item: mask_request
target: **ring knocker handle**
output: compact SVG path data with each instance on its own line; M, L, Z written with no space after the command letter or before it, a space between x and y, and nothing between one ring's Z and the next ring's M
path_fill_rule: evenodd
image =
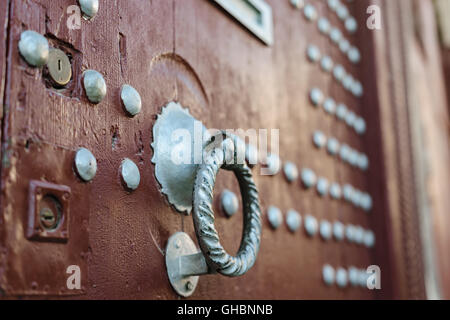
M261 216L258 193L257 189L252 177L252 173L244 160L242 164L236 163L236 151L235 142L224 134L225 139L219 148L213 149L199 167L195 179L193 195L193 219L197 238L202 252L209 267L214 271L226 276L233 277L245 274L255 263L259 249L261 234ZM239 183L241 193L243 201L244 225L240 247L235 257L227 253L220 242L219 236L214 224L215 220L214 212L212 208L213 194L216 177L220 168L233 171ZM226 155L229 151L227 146L230 146L231 142L234 162L230 164L226 161Z

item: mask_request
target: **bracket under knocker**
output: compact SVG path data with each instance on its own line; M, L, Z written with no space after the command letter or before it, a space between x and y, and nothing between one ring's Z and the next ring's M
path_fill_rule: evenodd
M182 232L176 233L169 238L166 248L165 260L169 279L172 286L179 295L187 297L193 293L197 285L199 276L202 275L219 273L225 276L234 277L243 275L254 265L259 250L261 235L261 215L257 188L252 177L252 172L245 162L238 163L236 155L236 140L224 133L219 144L212 137L202 146L203 160L201 164L195 166L193 170L192 203L192 213L196 235L201 251L197 249L195 244L187 234ZM216 177L221 168L234 172L239 184L243 200L244 222L243 235L238 253L234 256L227 253L221 244L217 231L214 224L215 220L213 209L213 194ZM158 166L157 155L158 151L156 146L159 138L153 131L155 141L153 145L155 153L154 161L156 167ZM172 106L173 118L165 123L173 127L177 114L176 107ZM163 128L164 124L160 123L157 132L168 132ZM182 118L186 121L184 108ZM187 182L178 181L182 184ZM189 122L184 121L183 125ZM185 177L190 175L185 173Z

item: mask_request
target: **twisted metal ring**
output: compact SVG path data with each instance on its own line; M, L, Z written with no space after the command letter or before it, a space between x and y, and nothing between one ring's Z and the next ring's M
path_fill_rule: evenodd
M196 234L199 244L207 263L211 269L225 276L234 277L245 274L254 264L259 250L261 234L261 216L258 193L256 186L253 180L251 171L246 164L224 164L223 162L225 152L223 144L221 149L216 149L212 151L203 164L199 166L194 184L193 201L193 217ZM214 213L212 209L213 191L217 174L220 168L233 171L239 183L243 201L244 221L243 236L241 242L240 247L236 256L232 256L227 253L221 244L217 231L214 224L215 220Z

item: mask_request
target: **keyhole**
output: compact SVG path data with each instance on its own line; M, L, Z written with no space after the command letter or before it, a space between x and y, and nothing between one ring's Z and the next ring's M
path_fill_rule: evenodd
M59 58L58 63L58 71L60 71L61 73L62 68L62 64L61 66L62 62Z

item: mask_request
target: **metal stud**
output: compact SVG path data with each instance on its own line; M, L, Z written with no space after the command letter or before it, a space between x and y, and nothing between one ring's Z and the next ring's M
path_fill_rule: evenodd
M349 266L348 273L349 281L350 283L353 287L358 286L359 282L359 273L357 268L352 266L350 268Z
M142 104L141 96L140 95L137 91L136 89L129 85L126 84L122 86L121 93L121 99L125 108L129 115L134 116L141 112Z
M280 171L281 167L281 160L278 155L272 154L268 154L265 159L264 164L266 167L268 171L269 175L275 175Z
M333 68L333 60L328 56L324 56L321 61L321 66L323 70L327 72L331 72Z
M340 20L344 21L348 18L349 14L348 8L344 5L342 4L338 6L336 12Z
M337 28L335 27L331 29L330 34L330 38L334 43L338 44L339 42L342 38L342 32Z
M88 70L83 73L84 78L83 83L84 81L84 87L88 98L91 102L96 104L102 101L106 95L107 91L106 83L102 75L98 72L94 70Z
M336 283L340 288L344 288L347 286L348 280L347 271L343 268L338 268L336 272Z
M307 49L307 53L308 59L312 62L318 62L320 59L321 54L319 49L317 47L313 45L309 45Z
M305 1L303 0L290 0L291 5L295 8L298 9L300 9L304 7L305 3Z
M21 33L21 37L18 45L20 53L25 60L30 65L34 67L40 67L44 65L48 62L49 56L49 46L48 42L46 38L40 34L32 30L28 30Z
M99 0L79 0L79 2L81 9L83 13L83 17L88 20L93 18L94 17L95 17L98 12L99 8Z
M328 19L324 17L321 17L318 21L318 28L320 32L326 35L329 34L331 26L330 27L330 23Z
M237 213L239 206L239 201L236 195L236 194L229 190L224 190L221 195L221 205L223 210L228 217L230 217Z
M354 81L351 87L352 94L357 97L359 97L359 98L363 96L364 90L362 84L358 81Z
M348 53L347 54L350 61L355 64L360 62L361 58L359 50L355 47L351 47L348 51Z
M330 189L329 191L332 198L336 200L337 200L341 199L342 195L342 193L340 185L337 183L333 183L332 185L331 183Z
M369 276L366 270L360 269L359 272L359 278L358 280L360 287L367 288L367 284L368 276Z
M277 229L282 223L283 220L281 210L276 207L272 206L271 205L268 209L268 219L270 224L273 229Z
M307 188L313 188L316 183L317 179L315 173L310 169L306 168L304 169L303 169L301 173L301 177L303 185Z
M333 267L331 265L327 264L323 266L322 273L323 280L326 285L329 286L333 285L335 281L335 271Z
M311 102L312 102L314 106L318 106L322 104L324 98L323 94L321 90L317 88L313 88L310 92L310 96Z
M293 182L297 180L299 175L299 173L297 167L294 163L290 162L286 162L284 165L284 172L285 176L288 181L289 182Z
M345 121L348 126L353 127L356 120L356 116L354 112L350 111L351 112L348 112L346 116Z
M363 194L361 202L361 207L367 212L371 211L373 205L371 196L369 194L365 193L366 194Z
M314 132L313 137L313 141L315 146L320 149L324 147L326 144L327 139L324 133L318 130Z
M353 149L351 149L351 152L350 152L348 161L350 165L355 166L353 167L357 166L359 157L359 152Z
M357 23L354 17L348 17L345 21L345 27L349 33L353 33L352 34L356 32L358 27L357 24Z
M367 155L363 154L360 154L358 158L358 160L357 164L360 169L364 171L366 171L368 169L369 165L369 161Z
M367 230L369 231L365 231L364 236L364 241L363 239L364 245L368 248L373 248L375 244L375 233L374 235L373 231Z
M337 116L339 120L344 120L347 115L348 110L346 105L341 103L341 104L338 105L336 111L336 116Z
M363 196L361 191L357 189L354 189L354 191L352 195L351 202L355 207L360 207L360 205L362 201Z
M330 222L326 220L322 220L320 223L320 234L323 239L328 241L329 240L331 239L332 235L332 226Z
M87 182L91 181L95 176L97 171L97 163L96 159L92 153L88 149L84 148L80 148L76 153L75 160L75 167L77 172L81 179Z
M136 190L138 187L140 183L140 174L139 169L135 163L131 160L127 158L122 161L121 168L121 176L124 183L128 190Z
M246 148L245 155L246 160L251 167L258 164L258 150L254 145L250 144L246 144Z
M364 134L366 131L366 124L365 120L361 117L359 117L355 120L354 127L355 131L360 135Z
M342 241L344 239L345 233L345 227L341 222L337 221L333 223L333 234L334 238L338 241Z
M315 217L311 216L312 215L307 215L305 218L304 222L306 233L311 237L315 236L317 232L318 227L318 223Z
M325 178L319 178L317 182L317 191L319 195L323 197L327 195L328 193L329 183L327 179Z
M355 240L355 226L351 224L350 224L345 227L345 235L348 242L353 243Z
M336 111L336 105L335 101L331 98L328 98L324 101L323 106L324 110L328 113L332 115L334 115Z
M333 138L329 138L327 144L327 150L329 154L334 156L335 155L339 152L339 149L340 145L337 139Z
M340 149L340 152L339 152L341 160L345 162L348 162L350 157L351 149L347 144L343 144Z
M350 74L346 74L348 75L345 75L342 81L342 84L346 90L350 90L353 84L354 80L354 79Z
M340 3L339 4L339 0L328 0L328 2L327 2L329 7L332 11L336 11Z
M355 242L360 245L364 243L364 239L365 231L361 226L357 226L356 228L355 226L355 231L354 238Z
M344 67L341 65L336 65L334 68L333 73L334 79L340 82L341 82L345 76L346 73Z
M312 5L310 4L306 4L304 8L304 14L307 19L308 20L312 21L317 19L317 12L316 8Z
M343 195L345 200L349 202L351 202L351 201L353 197L354 189L351 185L347 184L343 186Z
M286 222L288 227L290 231L294 233L300 228L301 224L301 215L296 211L291 209L291 210L288 211L286 217Z
M339 42L339 48L341 52L345 54L346 53L347 53L350 48L350 44L348 40L344 38L342 38Z

